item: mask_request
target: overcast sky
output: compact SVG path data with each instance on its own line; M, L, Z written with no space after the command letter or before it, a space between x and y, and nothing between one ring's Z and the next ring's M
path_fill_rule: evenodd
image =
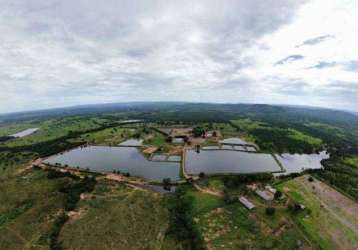
M294 104L318 106L358 111L358 0L197 0L193 1L143 0L0 0L0 113L84 104L137 101L191 101L214 102Z

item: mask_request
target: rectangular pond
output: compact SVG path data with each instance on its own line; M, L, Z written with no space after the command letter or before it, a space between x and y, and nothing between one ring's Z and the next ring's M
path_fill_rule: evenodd
M248 143L240 138L234 137L232 138L230 138L224 139L220 141L218 141L222 144L240 145L244 145L248 144Z
M122 146L126 146L137 147L142 146L143 142L143 139L136 139L132 138L134 139L129 139L117 145Z
M281 169L277 162L272 155L260 153L251 153L239 151L219 150L201 150L199 154L194 150L187 150L186 155L185 164L186 172L191 175L197 175L201 172L211 175L218 174L245 174L252 173L275 172L281 171Z
M180 164L179 162L156 162L147 160L136 147L119 147L97 146L90 146L88 147L77 148L67 152L50 157L44 163L54 164L58 163L62 165L67 165L73 167L79 167L84 169L88 168L92 171L103 172L111 172L114 170L124 173L129 173L133 176L143 177L144 178L155 181L161 181L165 178L169 178L173 181L179 180Z
M330 155L325 151L323 151L318 154L287 154L287 153L280 155L276 155L277 158L281 163L286 172L281 174L287 175L288 174L295 173L299 173L307 169L322 169L321 160L328 159Z

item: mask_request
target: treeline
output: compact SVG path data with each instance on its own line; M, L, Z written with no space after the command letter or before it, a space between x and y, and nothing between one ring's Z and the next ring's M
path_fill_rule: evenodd
M86 176L82 179L79 177L68 172L64 173L50 169L47 170L47 175L49 179L53 179L66 178L58 182L58 191L65 195L63 205L63 211L56 219L51 229L47 234L42 236L40 240L44 241L48 238L50 242L50 250L59 250L63 249L62 244L58 239L61 229L68 219L67 212L74 210L76 206L80 199L80 194L85 193L92 192L96 184L96 180L95 177L90 177Z
M170 216L170 225L167 233L172 236L182 245L182 249L193 250L205 250L206 248L204 241L198 227L194 221L194 214L193 197L187 194L186 187L180 186L176 190L173 196L170 197L168 202L169 206Z
M106 129L123 125L127 125L116 122L112 123L107 123L97 128L89 129L81 131L71 131L66 135L62 137L51 140L28 145L12 147L0 147L0 151L4 151L15 152L13 153L28 151L37 153L41 157L45 157L64 151L83 145L86 142L84 141L71 142L68 140L77 138L84 134L97 132Z
M314 171L314 175L326 181L333 186L337 187L340 190L352 197L358 202L358 169L350 166L346 164L342 163L342 159L338 158L333 158L333 159L322 161L322 163L324 166L324 170Z
M226 188L236 188L242 185L243 184L255 182L268 182L272 180L273 179L273 175L270 173L259 173L255 174L243 174L228 176L224 176L223 178L223 182Z

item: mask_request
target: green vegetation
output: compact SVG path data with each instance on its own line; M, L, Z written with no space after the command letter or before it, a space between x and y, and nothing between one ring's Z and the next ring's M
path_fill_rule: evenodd
M354 157L349 157L344 159L344 163L351 166L355 168L358 168L358 156L352 156Z
M352 216L334 203L338 202L329 199L340 195L333 190L331 191L323 186L325 185L315 180L313 186L308 185L309 180L307 176L303 176L292 180L281 183L278 187L281 191L286 192L293 201L297 203L302 204L306 207L306 210L297 214L293 214L293 217L300 227L305 233L308 238L320 249L337 249L337 247L341 249L354 249L358 244L358 238L350 228L345 221L352 221ZM326 189L325 193L321 193L317 196L315 189ZM348 198L338 198L337 199L346 199ZM344 200L340 201L344 204ZM324 205L325 209L321 209Z
M26 137L0 142L0 249L89 249L200 249L349 249L357 245L357 238L348 225L356 226L355 218L346 211L346 198L338 202L330 200L320 192L321 180L345 194L358 200L358 118L341 112L260 105L231 105L185 104L142 109L112 114L32 119L0 126L0 137L34 127L41 128L34 134ZM278 180L267 174L212 177L201 174L197 184L205 190L197 191L191 183L177 188L175 194L163 195L107 181L100 177L97 182L94 178L78 177L72 174L25 168L29 161L63 151L87 143L99 145L115 145L131 137L142 138L145 144L158 146L162 152L180 152L180 146L168 143L165 136L149 128L164 127L194 127L199 137L204 130L216 130L225 137L239 136L247 141L255 142L262 150L277 153L284 152L309 153L326 148L332 157L324 162L325 170L310 171L315 178L300 177L295 179L290 176ZM277 194L274 201L266 202L245 186L253 182L263 185L269 183L276 186L284 195ZM237 199L243 194L257 207L249 211ZM119 120L128 119L144 119L149 123L120 125ZM216 138L211 138L206 144L216 143ZM171 181L167 179L163 181L168 187Z
M249 119L232 120L231 122L232 126L236 127L240 132L251 135L254 139L255 143L257 143L261 149L273 152L289 152L310 153L319 150L323 149L322 140L306 134L295 129L289 128L273 127L266 123L259 122L253 121Z
M185 249L197 250L206 249L203 240L202 236L195 222L193 217L194 211L194 197L187 193L186 187L178 187L174 195L169 199L168 205L170 213L170 221L169 228L167 233L169 237L175 238L176 241Z
M357 157L351 157L347 158L332 158L323 162L325 170L313 171L315 176L323 180L331 185L336 187L337 189L351 197L357 201L358 201L358 169L356 163Z
M165 208L165 203L159 195L152 193L133 189L120 184L112 185L101 181L96 187L92 194L80 201L76 209L76 213L69 219L71 223L66 223L62 230L59 238L62 243L64 249L154 249L158 249L162 242L168 225L168 212Z
M42 237L50 231L56 219L64 201L64 195L57 190L58 180L49 180L45 172L38 170L33 170L23 175L17 175L15 171L9 169L1 174L0 181L0 249L28 249L32 248L43 249L48 249L50 245L49 237Z

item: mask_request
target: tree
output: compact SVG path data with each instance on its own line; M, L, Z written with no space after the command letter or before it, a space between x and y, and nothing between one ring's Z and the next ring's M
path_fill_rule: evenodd
M274 198L277 199L281 198L282 194L282 192L278 190L277 190L275 194L274 193Z
M200 178L204 178L205 177L205 173L204 172L200 172L199 175Z
M193 133L194 137L200 137L204 135L205 133L205 132L204 128L198 126L193 129Z
M275 208L273 207L267 207L265 211L266 215L271 216L273 216L275 213Z
M169 178L164 178L162 181L163 185L163 188L166 190L170 190L171 186L171 179Z

